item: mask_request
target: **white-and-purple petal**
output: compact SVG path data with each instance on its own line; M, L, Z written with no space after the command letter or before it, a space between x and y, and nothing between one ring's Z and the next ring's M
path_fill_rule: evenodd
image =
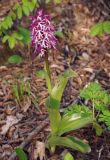
M56 48L57 40L55 36L54 35L55 29L52 23L51 24L51 19L49 15L45 14L46 13L42 10L44 9L40 9L37 13L36 15L31 18L32 23L31 24L31 31L32 45L34 48L34 53L39 54L40 54L40 56L44 55L47 49L54 49Z

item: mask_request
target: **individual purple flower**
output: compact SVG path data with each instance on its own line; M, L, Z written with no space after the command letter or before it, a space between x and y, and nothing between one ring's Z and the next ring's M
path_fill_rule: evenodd
M37 15L32 16L31 21L32 19L31 26L31 31L32 45L34 49L34 54L40 55L40 56L44 55L48 48L49 49L56 49L57 40L54 35L55 29L52 23L51 24L51 20L50 16L45 13L43 9L39 9L37 13L35 14Z

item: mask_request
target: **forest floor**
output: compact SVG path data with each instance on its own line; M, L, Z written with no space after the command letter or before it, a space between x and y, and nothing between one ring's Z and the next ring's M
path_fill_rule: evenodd
M43 58L38 58L33 62L26 57L22 64L18 65L11 65L4 63L0 66L0 160L7 160L16 159L13 153L15 147L21 145L29 156L29 160L35 160L37 156L36 154L38 151L37 147L39 144L40 151L42 155L45 155L45 158L49 160L61 160L64 148L57 148L56 154L54 156L50 156L48 152L44 153L43 146L44 143L50 130L49 125L48 118L47 120L48 115L45 108L45 100L48 95L44 80L36 76L36 71L37 71L43 68ZM54 56L49 57L53 79L60 73L70 66L77 73L77 77L70 80L63 95L61 107L64 108L73 103L78 103L81 101L79 97L79 91L87 84L92 81L98 81L110 94L110 37L106 35L99 37L94 37L96 38L90 36L90 27L97 21L101 20L108 19L109 15L104 6L95 5L95 2L91 3L86 3L80 1L74 2L74 0L65 0L64 3L59 6L56 6L51 12L51 5L49 11L52 16L57 29L63 29L63 37L59 38L59 43L57 51L54 51ZM88 154L82 154L78 152L69 150L73 155L76 160L110 160L110 132L105 128L103 133L100 137L96 136L95 132L90 126L72 133L85 140L90 144L91 148L91 152ZM23 82L30 85L30 97L26 92L19 102L15 100L13 93L13 88L14 84L19 84ZM102 13L101 7L102 7L103 11ZM41 127L40 129L37 127Z

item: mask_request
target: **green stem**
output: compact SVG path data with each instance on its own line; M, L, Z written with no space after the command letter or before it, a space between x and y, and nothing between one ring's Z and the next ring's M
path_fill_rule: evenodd
M46 70L50 80L51 82L51 77L50 70L48 57L48 53L46 53L45 56L45 64Z
M46 53L45 56L45 64L44 68L47 74L46 79L46 81L49 93L51 93L52 87L51 79L51 75L50 70L48 57L48 53Z
M93 101L93 119L95 119L95 109L94 98Z

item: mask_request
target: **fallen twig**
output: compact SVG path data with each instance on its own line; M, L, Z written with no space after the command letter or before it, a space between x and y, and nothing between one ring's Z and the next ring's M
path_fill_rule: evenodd
M31 142L35 135L39 133L42 129L48 125L48 118L46 118L35 130L31 132L25 141L23 141L19 147L23 148L28 144ZM8 160L14 160L16 158L16 154L14 151L11 156L10 156Z
M100 160L102 152L104 148L104 146L102 145L99 151L98 158L98 160Z

